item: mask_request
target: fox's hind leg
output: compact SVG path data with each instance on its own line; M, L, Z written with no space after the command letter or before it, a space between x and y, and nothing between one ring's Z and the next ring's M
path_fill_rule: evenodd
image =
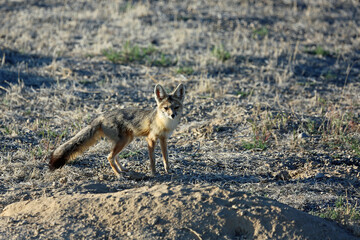
M113 170L117 176L120 176L121 172L126 171L127 171L127 169L121 165L118 159L118 156L117 156L122 150L124 148L133 140L133 136L130 135L122 137L120 140L119 139L116 143L107 158Z

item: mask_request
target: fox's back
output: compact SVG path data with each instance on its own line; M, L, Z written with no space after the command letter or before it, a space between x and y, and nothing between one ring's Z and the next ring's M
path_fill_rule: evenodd
M117 109L119 110L114 110L105 114L101 116L102 120L102 128L105 134L109 136L115 134L117 135L113 137L117 137L123 134L130 133L136 136L145 136L149 133L150 129L150 125L156 115L156 111L149 109Z

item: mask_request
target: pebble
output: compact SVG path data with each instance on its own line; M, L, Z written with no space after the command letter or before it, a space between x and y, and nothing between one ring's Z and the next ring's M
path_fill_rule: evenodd
M305 133L301 133L298 135L298 139L304 139L309 137L310 136Z

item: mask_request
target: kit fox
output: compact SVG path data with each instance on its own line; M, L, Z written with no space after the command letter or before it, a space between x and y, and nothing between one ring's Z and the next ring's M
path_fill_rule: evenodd
M179 84L175 90L171 94L167 94L161 85L155 85L154 93L157 106L155 110L151 109L142 110L138 109L122 109L116 110L103 114L92 121L90 125L84 128L69 140L57 148L51 155L49 166L51 170L60 168L93 145L103 136L107 137L113 144L112 150L107 158L114 172L118 177L123 172L129 171L125 167L120 164L118 155L135 137L144 136L148 144L151 174L155 176L155 157L154 150L157 139L159 139L163 158L163 162L165 170L168 174L169 170L167 144L167 140L179 123L182 115L185 90L184 84Z

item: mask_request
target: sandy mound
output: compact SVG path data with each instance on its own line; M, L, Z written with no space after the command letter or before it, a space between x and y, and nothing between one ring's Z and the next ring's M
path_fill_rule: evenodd
M181 186L157 185L153 187L145 187L113 193L93 194L79 194L37 199L32 201L25 201L12 204L5 208L1 215L0 222L0 235L21 238L63 238L72 239L85 238L89 239L98 238L151 239L219 239L219 236L223 239L355 239L338 226L330 222L307 214L273 200L259 197L254 197L245 193L223 190L216 187L192 186Z

